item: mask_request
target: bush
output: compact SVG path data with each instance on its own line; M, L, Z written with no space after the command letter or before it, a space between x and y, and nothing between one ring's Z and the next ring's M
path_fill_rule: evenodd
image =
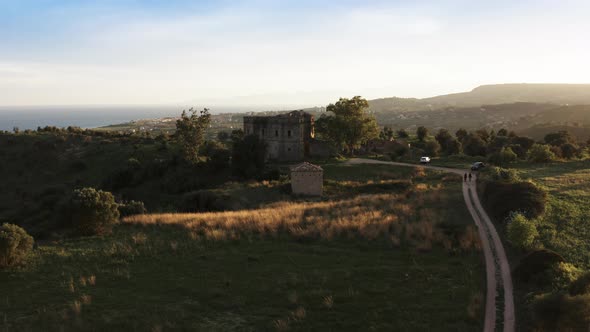
M497 165L504 165L508 163L514 162L516 161L518 157L516 153L509 147L503 147L501 150L490 155L488 159L491 163L493 163Z
M569 289L569 294L573 296L586 294L590 294L590 272L586 272L580 276L573 282L570 284Z
M562 157L567 159L571 159L575 158L578 153L579 148L575 145L570 143L567 143L560 146L561 153Z
M572 283L582 275L582 270L570 263L562 262L553 265L552 268L547 271L549 279L551 282L551 284L555 290L564 290L568 288Z
M113 196L110 192L106 192L92 188L74 190L70 203L70 219L73 226L80 234L85 235L103 234L108 233L112 230L113 225L117 223L119 216L118 205L115 201Z
M531 182L520 182L512 183L493 181L486 183L483 192L483 199L490 214L496 221L503 221L510 216L510 212L520 212L528 218L536 218L543 214L545 210L547 200L547 196L546 192Z
M562 293L552 293L543 295L536 297L533 303L533 309L535 324L537 327L536 331L587 331L590 321L590 295L584 295L572 296Z
M553 268L557 264L564 261L564 257L553 251L545 249L540 249L532 252L525 256L519 263L515 269L514 274L515 278L523 282L527 282L536 277Z
M124 217L134 215L143 214L147 213L147 209L145 207L143 202L139 201L132 201L134 200L124 203L118 205L118 209L120 217Z
M233 144L232 165L233 174L245 178L255 178L259 176L263 173L265 166L266 151L267 147L264 141L260 140L256 135L249 135L241 139L236 139Z
M32 250L34 240L26 231L17 225L4 223L0 228L0 268L3 268L16 265L23 263Z
M520 182L521 180L519 173L516 169L509 169L498 167L491 167L489 173L491 178L495 181L516 182Z
M535 225L534 222L528 219L521 214L517 213L513 213L509 219L507 227L507 238L511 244L518 248L527 250L532 248L533 244L535 240L539 234Z
M205 190L201 190L185 194L178 209L182 212L202 212L223 211L232 210L233 208L230 204L236 204L225 195L219 195L211 191Z
M552 161L556 159L556 155L551 150L549 146L540 144L534 144L528 152L528 160L534 162L548 162Z

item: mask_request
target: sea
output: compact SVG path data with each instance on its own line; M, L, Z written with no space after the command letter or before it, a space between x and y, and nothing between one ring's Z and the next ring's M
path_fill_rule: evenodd
M135 120L160 118L167 117L178 117L186 107L178 106L45 106L34 106L0 107L0 130L6 130L11 131L16 127L21 130L30 129L47 126L55 126L59 127L76 126L83 128L94 128L127 122ZM223 107L221 108L210 109L212 114L223 113L236 113L254 111L248 107Z

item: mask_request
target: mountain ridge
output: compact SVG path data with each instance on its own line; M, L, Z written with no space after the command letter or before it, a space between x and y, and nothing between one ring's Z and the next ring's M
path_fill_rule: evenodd
M580 104L590 104L590 84L564 84L542 83L508 83L500 84L481 85L467 92L461 92L425 98L406 98L394 97L373 99L369 101L370 109L375 112L399 112L432 110L450 107L475 107L485 105L520 103L548 103L557 105Z

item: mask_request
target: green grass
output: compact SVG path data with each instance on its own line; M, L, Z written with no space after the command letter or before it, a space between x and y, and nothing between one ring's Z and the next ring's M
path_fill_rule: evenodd
M546 213L539 221L538 227L543 245L562 254L570 262L583 269L590 269L590 209L589 205L590 199L590 160L583 161L557 162L545 164L528 164L522 163L515 165L524 179L530 179L544 187L549 192L549 199Z
M353 237L295 239L285 235L274 237L243 235L235 240L213 241L196 236L181 224L158 225L122 224L110 236L70 239L40 244L28 266L0 272L0 330L157 330L186 329L208 331L281 331L286 324L290 331L388 331L401 330L424 331L471 331L481 329L483 309L481 302L484 280L481 251L448 251L437 245L428 250L418 250L413 246L397 246L382 237L371 240ZM473 222L464 206L459 180L437 172L415 173L412 169L376 166L325 165L326 180L341 184L341 190L358 190L377 181L411 181L414 190L397 189L391 195L408 195L409 213L417 219L404 221L411 223L429 216L419 211L441 212L431 216L442 223L465 227ZM341 195L335 192L325 200L339 202Z

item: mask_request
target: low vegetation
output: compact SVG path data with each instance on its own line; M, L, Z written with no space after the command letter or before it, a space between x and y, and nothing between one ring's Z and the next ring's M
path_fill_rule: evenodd
M0 269L18 265L24 263L30 255L32 251L34 240L25 230L18 226L13 224L5 224L0 225Z
M119 216L119 207L111 193L100 190L96 191L93 187L74 190L68 209L71 224L80 235L94 235L107 234L111 232L113 226L118 222Z
M183 329L236 331L328 330L333 328L355 330L431 330L468 331L481 329L483 310L482 292L484 281L479 239L464 205L458 177L423 170L397 169L381 165L370 168L335 164L325 166L327 196L321 199L290 198L285 202L279 180L258 186L236 185L225 194L255 190L270 193L247 210L178 214L143 214L127 216L106 236L64 239L41 245L34 255L35 264L25 267L25 274L0 273L2 328L20 330L42 325L51 330L110 329L142 330ZM31 299L18 292L25 286L36 294L35 307L43 310L31 311Z
M590 234L586 231L590 213L587 207L590 190L587 158L570 161L546 162L553 158L553 147L571 143L568 134L558 133L547 138L546 145L535 145L531 151L538 150L542 154L551 158L538 158L543 164L515 162L512 169L488 169L483 177L483 196L489 213L505 232L515 269L516 297L519 310L519 325L524 328L533 328L539 331L572 330L585 329L588 325L590 301L586 287L587 272L590 268Z

